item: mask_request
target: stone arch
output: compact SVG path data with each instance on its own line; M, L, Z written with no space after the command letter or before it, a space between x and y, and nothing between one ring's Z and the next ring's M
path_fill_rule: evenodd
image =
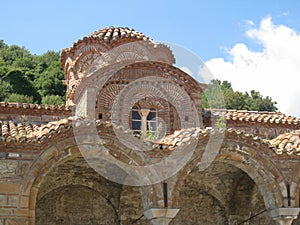
M275 208L283 206L283 201L281 189L279 184L284 181L284 177L282 174L273 163L270 156L273 155L268 147L257 140L253 140L251 137L247 137L242 134L235 134L227 132L225 136L225 139L215 161L229 164L238 168L247 174L255 183L264 199L265 207L269 211ZM201 153L199 156L199 145L198 148L198 157L195 157L180 173L177 177L179 177L174 187L172 197L174 200L179 199L179 191L183 184L186 177L193 169L197 168L201 159ZM257 142L254 144L248 144L251 142Z
M62 140L60 136L55 136L46 141L43 145L48 146L31 165L25 174L21 187L20 197L28 199L28 203L23 206L29 209L29 225L35 225L35 216L39 193L40 193L42 185L46 182L45 180L51 172L54 169L80 158L83 158L75 142L74 136ZM87 182L86 177L77 178L72 180L73 181L68 180L68 173L61 182L57 181L57 185L50 186L49 189L43 188L43 192L39 199L54 191L55 189L72 185L81 186L98 192L101 197L112 204L117 216L117 210L119 203L119 196L118 191L121 186L117 184L112 183L105 178L98 174L87 164L87 165L97 176L102 177L103 181L102 184ZM113 188L110 184L114 184ZM105 188L106 185L109 189Z
M20 193L21 198L26 200L24 204L24 207L28 208L30 213L29 224L34 225L35 211L37 200L38 193L42 183L47 174L54 168L67 162L76 159L74 158L82 157L71 131L70 130L62 134L51 137L43 142L42 147L46 148L41 153L32 163L27 170L24 175L23 183L21 184ZM84 185L90 188L94 189L96 188L90 185ZM75 183L82 186L83 182ZM69 185L67 182L65 185Z
M73 138L69 138L64 141L60 144L65 147L60 148L55 144L51 146L40 154L38 158L35 159L28 169L24 175L23 183L21 184L20 193L21 197L28 200L24 206L29 209L30 215L29 220L29 224L35 225L34 224L36 203L38 191L43 178L52 168L58 164L76 157L80 155L80 153L76 147Z

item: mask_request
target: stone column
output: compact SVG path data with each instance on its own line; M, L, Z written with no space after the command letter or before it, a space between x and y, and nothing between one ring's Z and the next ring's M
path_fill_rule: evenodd
M145 211L144 212L145 217L150 220L153 225L168 225L171 221L177 214L179 211L179 209L169 208L152 208Z
M272 218L276 221L278 225L291 225L294 219L296 219L300 210L300 208L277 208L275 209L274 209L269 212Z
M145 137L147 132L147 117L150 112L150 109L142 109L140 110L141 118L141 133L143 137Z

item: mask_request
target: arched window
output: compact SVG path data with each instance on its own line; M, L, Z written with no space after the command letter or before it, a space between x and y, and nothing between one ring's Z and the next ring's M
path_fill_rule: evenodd
M134 133L141 134L144 132L145 134L147 133L152 135L156 135L158 126L156 125L158 124L157 117L157 110L154 108L146 109L144 108L142 109L136 106L135 105L132 109L132 131L133 129Z

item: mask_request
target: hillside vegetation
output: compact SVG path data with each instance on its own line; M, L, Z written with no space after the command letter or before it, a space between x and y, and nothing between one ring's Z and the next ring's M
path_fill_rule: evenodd
M65 100L65 92L66 88L63 84L64 74L60 65L60 52L49 51L41 55L32 55L26 48L15 45L8 46L4 42L0 40L0 101L36 103L43 104L64 104Z

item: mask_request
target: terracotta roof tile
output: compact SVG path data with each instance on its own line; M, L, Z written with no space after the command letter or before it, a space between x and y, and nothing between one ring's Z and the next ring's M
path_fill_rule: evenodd
M149 40L151 39L142 33L134 30L135 29L130 29L126 27L114 27L110 26L112 27L105 28L94 32L87 37L90 38L95 38L100 39L108 43L113 42L113 41L127 37L130 37L135 38L139 40Z
M289 155L293 154L300 155L300 130L296 130L289 133L285 133L280 135L274 139L270 140L269 143L269 147L273 149L277 154L281 154L286 153Z
M13 142L18 141L22 142L26 139L28 139L32 138L42 125L42 124L24 122L6 121L0 121L0 133L1 141L11 142L12 140Z
M204 114L208 114L214 116L225 116L226 120L229 121L252 122L265 123L278 124L299 125L300 128L300 118L297 118L292 116L288 116L282 113L278 112L271 112L257 111L235 110L227 110L213 109L211 110L204 110Z

